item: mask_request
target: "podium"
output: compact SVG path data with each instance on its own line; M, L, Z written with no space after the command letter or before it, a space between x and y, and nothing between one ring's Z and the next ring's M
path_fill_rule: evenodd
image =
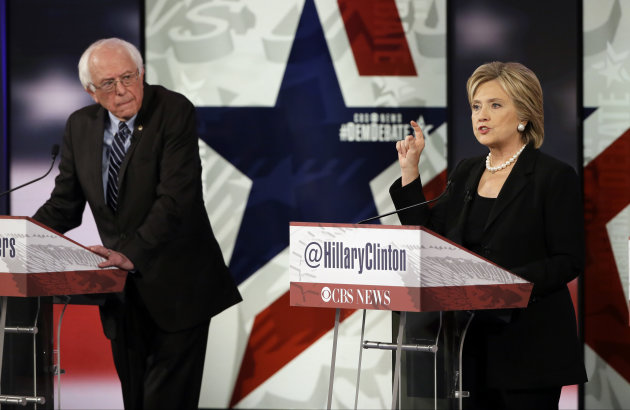
M416 226L363 225L290 222L290 305L336 308L328 399L328 409L331 405L339 314L339 308L363 309L362 348L376 348L396 351L392 396L392 410L396 407L399 385L402 351L419 351L437 355L440 333L450 346L455 346L458 359L446 364L446 369L453 367L453 374L445 375L446 380L456 380L456 387L447 393L461 405L465 393L462 389L461 353L466 332L476 310L491 309L523 308L527 306L533 284L425 228ZM439 328L434 340L425 345L402 345L407 312L471 311L457 344L453 342L453 329ZM396 343L369 342L363 340L366 310L387 310L401 312ZM360 376L361 352L359 357L355 403L356 409ZM437 387L437 373L432 383ZM437 400L437 392L434 387L434 399Z
M31 335L33 346L32 394L0 394L0 404L9 404L26 405L32 403L34 407L42 405L46 408L52 408L52 389L54 373L52 362L52 309L40 313L42 300L47 300L46 305L51 305L50 298L54 296L119 292L123 290L127 273L119 269L111 268L100 269L97 265L105 259L83 246L28 217L1 216L0 222L0 369L7 370L3 366L5 336L9 334L22 338ZM36 307L32 326L10 326L7 322L8 301L10 297L14 299L30 299ZM13 375L0 373L0 377ZM16 342L16 346L25 344Z

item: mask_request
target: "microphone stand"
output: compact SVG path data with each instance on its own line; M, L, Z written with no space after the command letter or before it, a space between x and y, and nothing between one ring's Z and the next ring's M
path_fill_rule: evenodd
M448 180L445 188L443 192L437 197L430 200L425 201L418 203L410 205L406 207L389 212L384 214L371 217L360 221L355 224L362 224L384 217L399 213L400 212L416 207L432 203L442 198L449 190L451 184L451 180Z
M0 198L8 194L9 193L38 181L46 177L51 171L55 162L57 156L59 152L59 145L55 144L52 148L51 153L52 160L50 166L48 170L45 174L40 177L8 190L4 192L0 193Z

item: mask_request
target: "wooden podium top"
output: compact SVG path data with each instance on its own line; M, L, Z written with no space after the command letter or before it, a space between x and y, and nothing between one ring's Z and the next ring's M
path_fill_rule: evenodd
M94 253L82 245L27 217L1 216L0 221L0 296L10 296L25 297L120 292L124 288L127 272L119 269L110 268L104 269L98 268L98 264L105 259Z

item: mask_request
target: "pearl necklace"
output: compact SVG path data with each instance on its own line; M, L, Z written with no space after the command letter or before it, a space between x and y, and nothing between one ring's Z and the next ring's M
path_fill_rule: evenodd
M527 144L524 144L512 157L502 164L493 168L490 164L491 153L488 153L485 165L487 170L493 173L498 171L504 169L514 163L518 157L525 148Z

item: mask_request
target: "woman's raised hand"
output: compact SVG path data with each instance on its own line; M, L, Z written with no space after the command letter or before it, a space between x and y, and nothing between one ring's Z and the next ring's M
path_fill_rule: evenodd
M414 130L415 136L407 135L405 139L396 143L396 148L398 152L398 158L401 169L402 182L402 186L404 186L416 179L419 175L419 160L425 145L425 139L420 126L414 121L409 122Z

